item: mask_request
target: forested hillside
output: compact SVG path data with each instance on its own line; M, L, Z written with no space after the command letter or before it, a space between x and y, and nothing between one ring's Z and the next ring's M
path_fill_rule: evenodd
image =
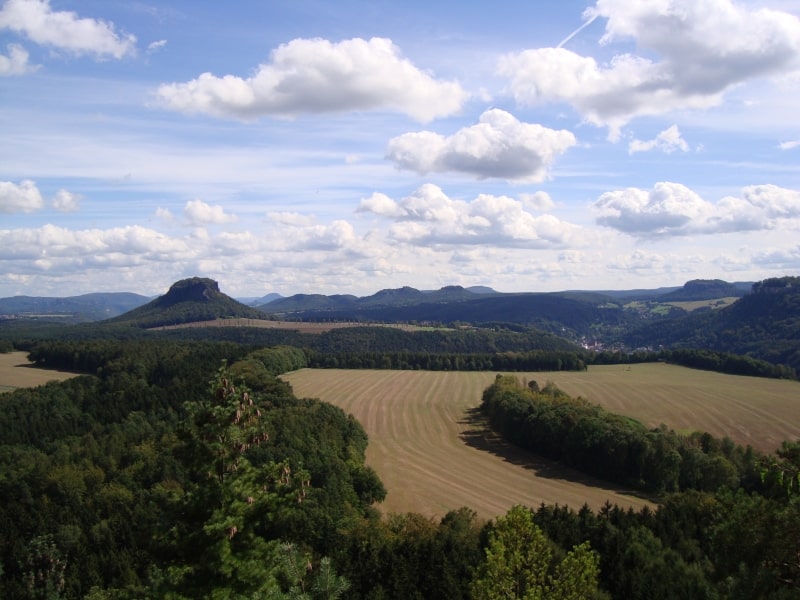
M0 397L0 556L0 596L7 598L131 599L136 598L492 598L500 587L520 576L528 589L544 589L553 598L791 598L800 590L798 468L797 444L786 444L778 457L755 456L705 434L688 438L685 448L667 435L561 397L556 390L518 390L504 379L487 396L507 405L548 394L573 428L563 435L565 456L588 459L604 477L640 481L650 490L688 490L660 496L661 507L636 513L610 506L596 514L584 507L518 507L489 524L479 523L469 508L455 509L437 523L414 514L382 515L376 511L385 488L363 459L368 441L360 425L340 410L315 400L299 399L273 375L307 365L307 353L291 347L259 348L237 343L100 339L65 342L41 342L30 355L44 365L68 363L88 374L62 383L8 393ZM672 478L654 480L647 463L651 455ZM638 468L632 474L613 465ZM511 573L503 566L517 560Z
M623 336L625 343L634 346L641 345L705 349L709 349L741 355L748 355L774 363L784 364L796 370L800 369L800 277L785 277L767 280L754 284L751 292L730 306L718 310L691 314L679 319L651 323L633 330Z

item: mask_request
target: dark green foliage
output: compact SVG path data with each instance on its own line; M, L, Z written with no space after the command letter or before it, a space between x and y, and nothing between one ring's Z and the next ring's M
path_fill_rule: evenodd
M246 410L208 401L208 376L219 366L221 357L264 365L259 359L282 360L293 366L305 356L293 348L247 354L248 349L230 344L180 343L151 340L130 343L99 341L82 346L79 342L45 343L36 348L36 359L48 365L66 361L97 374L4 395L0 415L0 554L0 598L31 598L26 577L40 554L28 540L46 540L42 547L63 562L63 585L58 592L65 598L203 597L213 586L250 597L250 590L274 580L270 565L277 565L279 539L301 543L317 557L344 525L363 517L370 503L386 494L375 473L363 464L366 437L361 426L337 408L310 400L296 400L289 386L266 373ZM248 410L262 414L246 427ZM222 398L243 402L244 395L222 394ZM228 378L234 390L246 390Z
M470 598L470 583L486 555L493 524L483 527L468 508L452 511L439 522L414 514L379 517L370 505L386 494L379 478L363 461L368 439L360 425L340 409L312 399L298 399L274 373L304 366L307 353L296 348L266 348L227 342L192 342L147 334L127 341L77 339L90 331L85 328L71 340L20 341L41 365L62 365L90 373L66 382L3 394L0 412L0 598L51 597L101 599L208 597L252 597L260 590L266 598ZM565 395L551 384L520 385L511 378L500 378L485 396L498 409L493 418L519 443L548 443L554 457L657 490L685 490L661 496L661 506L636 512L609 505L597 512L542 505L532 518L548 539L553 558L560 562L574 547L590 547L599 556L599 598L796 598L800 592L800 478L800 442L786 442L775 456L763 457L707 434L678 435L664 427L654 430ZM452 338L433 336L429 339L460 348L526 336L506 331L495 338L458 331ZM359 332L345 343L385 343L379 332ZM208 380L225 358L229 366L221 374L210 396ZM536 425L535 435L516 428L520 421ZM294 569L287 569L287 555L293 555Z
M526 388L512 377L498 375L497 381L484 392L481 408L493 428L515 444L606 480L653 492L675 491L681 489L715 490L721 487L738 487L743 480L754 478L754 468L751 451L735 446L728 440L721 443L708 434L682 436L664 427L649 431L638 421L609 412L580 398L571 398L551 384L538 391L530 387Z
M315 368L382 369L446 371L581 371L587 369L581 353L535 350L526 352L480 353L455 354L422 352L351 352L331 354L310 353L308 366Z
M278 317L315 321L344 321L396 323L433 323L438 324L471 323L477 325L496 322L500 316L504 322L531 327L561 335L565 329L577 335L589 334L594 326L613 327L624 323L628 318L621 306L598 294L552 293L476 294L455 286L426 294L410 288L386 290L368 298L313 296L299 295L270 303L260 308Z
M707 350L683 349L676 349L669 351L665 351L660 354L668 362L692 368L738 375L774 378L797 379L797 374L795 369L748 356L744 356L722 352Z
M490 528L484 560L479 565L471 586L473 597L477 600L503 600L508 599L531 600L547 599L558 600L581 600L596 597L598 590L598 568L599 558L587 542L575 546L559 560L554 559L552 547L547 537L535 523L531 511L523 506L515 506Z
M681 318L649 324L629 331L621 337L632 347L645 346L663 346L667 348L705 348L715 351L747 356L777 364L781 364L797 372L800 368L800 349L797 344L800 334L800 277L784 277L767 280L754 284L751 292L728 307L699 314L693 313Z

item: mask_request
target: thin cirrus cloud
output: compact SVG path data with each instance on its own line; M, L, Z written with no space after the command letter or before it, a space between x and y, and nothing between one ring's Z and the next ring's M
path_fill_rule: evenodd
M433 184L424 184L413 193L398 202L381 193L375 193L361 200L357 212L370 213L393 220L388 235L393 241L415 245L480 245L489 244L500 247L529 248L560 248L572 245L582 245L586 239L586 232L579 227L560 220L549 214L535 215L526 210L525 202L502 196L480 194L473 200L467 201L449 198L441 188Z
M575 136L567 130L554 130L541 125L521 122L508 112L498 109L489 109L482 114L477 124L463 128L448 137L429 131L407 133L394 138L388 143L387 156L398 168L410 170L423 175L433 172L451 172L464 173L480 179L494 178L523 182L541 182L547 178L550 167L556 158L576 144Z
M752 10L727 0L696 0L692 2L656 2L621 0L599 0L595 6L586 10L583 16L591 21L602 17L607 21L600 44L633 41L643 54L619 53L604 65L592 57L580 55L563 47L532 49L506 55L499 62L499 73L511 79L510 89L517 101L527 105L564 102L570 104L588 123L609 128L609 139L618 140L622 126L638 116L663 114L678 109L701 109L719 104L725 92L741 82L800 69L800 19L786 12L766 9Z
M165 84L157 88L156 95L163 107L187 113L203 113L225 118L252 119L264 116L293 117L303 114L315 114L386 109L400 111L421 122L456 113L469 96L457 82L439 81L401 56L399 49L387 38L354 38L336 43L323 39L296 39L280 46L272 52L270 62L259 66L251 77L243 78L233 75L217 76L207 72L188 82Z
M783 188L773 185L748 186L742 189L740 197L727 196L715 203L708 202L698 194L682 184L667 182L659 182L650 190L631 188L604 193L591 205L597 215L596 220L598 224L614 228L624 233L640 237L655 237L770 230L800 219L800 191Z
M7 29L13 31L35 43L78 55L90 54L100 58L110 57L119 59L136 53L136 37L130 34L118 33L112 23L96 19L79 17L76 13L68 11L54 11L50 5L49 0L7 0L0 11L0 29Z

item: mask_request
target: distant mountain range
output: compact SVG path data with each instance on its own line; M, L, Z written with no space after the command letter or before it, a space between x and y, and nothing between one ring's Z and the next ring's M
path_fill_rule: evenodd
M83 295L68 297L45 297L17 296L5 298L0 298L0 319L8 318L50 320L64 322L87 322L104 320L123 314L148 302L151 298L133 293L91 293Z
M484 286L465 287L446 286L438 290L420 290L410 287L382 290L370 296L306 294L297 294L286 298L274 292L261 297L244 298L235 300L224 295L228 300L259 310L254 313L226 302L219 310L261 316L265 313L276 318L285 317L307 319L385 320L486 321L506 320L523 324L536 314L547 319L547 307L557 299L591 305L639 300L666 302L694 300L711 300L724 297L741 297L749 291L753 283L729 283L718 280L689 281L682 287L670 287L621 291L583 291L577 290L549 293L501 293ZM207 285L207 294L214 296L221 293L217 283L203 278L191 278L175 284L165 296L157 299L133 293L96 293L67 297L16 296L0 299L0 318L49 320L69 323L98 321L115 318L154 301L157 309L177 295L190 293L192 282ZM512 311L504 315L496 313L497 306Z
M0 321L52 320L62 322L101 321L97 326L111 325L147 328L228 318L327 321L373 323L461 324L496 329L538 330L598 349L631 348L703 348L748 355L800 369L800 277L773 278L756 283L729 283L719 280L693 280L681 287L608 292L576 290L552 293L500 293L488 288L444 287L438 290L422 291L409 287L382 290L370 296L303 294L286 297L268 295L256 300L265 302L254 307L223 294L215 280L197 277L176 282L165 295L152 299L134 294L91 294L67 298L19 297L0 299Z

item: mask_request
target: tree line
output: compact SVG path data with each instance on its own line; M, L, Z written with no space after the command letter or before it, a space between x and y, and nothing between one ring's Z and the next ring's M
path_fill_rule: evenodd
M491 426L514 444L605 480L651 492L659 493L689 490L714 491L722 487L735 489L743 485L752 489L758 482L755 450L735 445L729 438L717 439L707 433L679 434L663 426L649 430L636 420L612 413L581 398L573 398L550 383L540 389L536 381L531 381L526 388L515 377L498 375L495 382L484 392L481 407Z

